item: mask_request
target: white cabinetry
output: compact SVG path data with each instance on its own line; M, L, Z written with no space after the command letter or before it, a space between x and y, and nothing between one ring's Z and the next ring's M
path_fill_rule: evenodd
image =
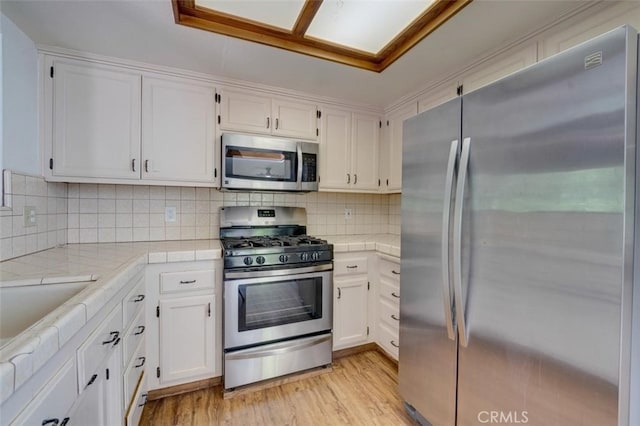
M258 133L277 136L292 137L313 140L317 140L317 109L316 104L257 95L236 89L224 89L221 94L220 128L223 130Z
M323 107L321 114L320 179L319 185L321 190L349 190L369 192L378 190L379 177L378 172L378 160L379 138L381 122L377 115L359 112L355 113L344 109L329 107Z
M476 66L468 73L463 76L461 82L463 86L463 92L468 93L489 84L517 71L537 62L537 43L531 43L524 46L519 46L504 53L497 57L494 57Z
M380 166L381 188L387 192L400 192L402 187L402 153L403 121L417 115L417 102L412 102L390 113L387 117L387 125L384 139L380 151Z
M153 304L153 312L148 312L147 317L149 332L147 339L147 358L150 366L156 370L146 378L149 389L156 389L220 376L222 355L221 346L221 296L220 291L221 269L210 262L203 261L150 266L147 275L147 288L149 296L149 309Z
M333 283L334 287L334 308L333 350L342 349L361 344L366 343L369 336L368 318L369 294L368 263L368 254L336 254L334 261Z
M144 73L133 69L64 58L46 57L45 68L48 72L44 95L44 133L46 178L50 180L82 182L180 184L190 183L196 185L217 183L215 119L215 86L204 82Z
M450 100L457 96L457 89L458 85L457 81L450 81L448 82L428 90L425 94L418 99L418 113L421 113Z
M385 256L378 256L378 295L377 318L377 343L389 354L395 359L398 360L399 336L399 319L400 275L400 267L399 260Z
M52 82L52 113L53 121L51 125L52 138L51 162L47 159L47 166L52 167L52 175L59 177L94 177L120 179L139 179L139 171L134 170L134 164L140 160L140 132L141 76L139 72L103 65L68 59L54 59L49 61L47 68Z
M149 76L144 75L142 87L142 157L143 161L140 165L143 180L160 180L212 182L217 178L216 165L215 118L215 87L211 84L176 78Z

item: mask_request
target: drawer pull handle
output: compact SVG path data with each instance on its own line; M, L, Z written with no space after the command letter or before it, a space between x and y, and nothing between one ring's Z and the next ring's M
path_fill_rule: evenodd
M113 347L117 346L120 343L121 339L122 338L118 337L113 344Z
M144 399L144 401L137 406L141 407L143 406L146 405L148 394L144 393L146 394L143 394L142 396Z
M338 299L342 298L341 297L341 290L342 289L338 288Z
M400 296L394 292L393 293L392 291L391 296L395 298L400 298Z
M87 384L86 387L87 387L93 384L97 378L98 376L97 374L93 374L91 378Z
M145 295L143 294L139 294L141 295L137 295L137 297L132 301L135 302L140 302L144 300L145 299Z
M397 348L399 348L399 344L398 346L392 339L390 342L391 345Z
M138 331L134 333L134 335L138 335L142 334L145 330L145 326L138 326Z
M136 365L135 364L135 368L139 368L143 366L144 366L146 359L146 357L139 357L140 363Z
M61 423L60 422L60 426L66 426L68 423L70 419L70 417L65 417Z
M111 339L106 341L103 341L102 344L104 345L113 343L118 339L119 333L118 331L113 331L115 332L110 332Z
M401 320L398 318L398 316L397 318L395 314L391 314L391 316L390 314L391 318L397 321Z
M49 419L43 420L42 425L42 426L51 425L58 425L59 423L59 419L55 418L51 418L53 419Z
M395 275L400 275L400 272L393 270L390 272Z
M178 283L183 284L192 284L196 283L196 280L194 279L192 280L182 280Z
M346 268L350 269L354 269L358 268L358 265L347 265Z

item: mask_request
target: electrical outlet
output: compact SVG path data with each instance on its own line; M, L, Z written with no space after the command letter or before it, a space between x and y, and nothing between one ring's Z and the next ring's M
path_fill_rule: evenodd
M348 208L345 208L344 211L344 216L346 220L350 220L352 217L352 209Z
M36 208L33 206L26 206L25 205L23 214L24 222L24 227L32 227L37 225L37 219Z
M165 222L176 222L177 213L176 212L176 207L165 207Z

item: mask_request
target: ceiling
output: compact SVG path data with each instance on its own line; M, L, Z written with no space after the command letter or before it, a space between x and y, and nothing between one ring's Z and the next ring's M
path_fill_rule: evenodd
M188 26L280 48L377 72L381 72L428 35L469 4L473 0L413 0L391 1L369 0L288 0L284 1L262 0L231 1L227 0L172 0L176 22Z
M75 1L53 0L2 0L0 10L36 43L206 73L218 76L296 90L312 94L383 107L432 81L441 80L506 43L512 42L556 20L564 14L584 5L585 1L501 0L475 0L380 74L280 49L175 24L171 2L166 0L79 0Z

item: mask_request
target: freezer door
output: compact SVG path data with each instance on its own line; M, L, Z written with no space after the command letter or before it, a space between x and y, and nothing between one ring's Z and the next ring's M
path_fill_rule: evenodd
M452 297L448 278L449 272L449 232L445 229L451 216L448 204L453 202L454 172L459 149L460 117L461 107L459 98L405 121L403 133L403 168L401 264L400 313L399 387L402 397L418 411L422 416L435 425L455 425L456 378L456 336L451 320Z
M635 157L635 94L637 39L632 30L621 28L463 97L463 138L470 138L468 174L464 189L461 244L462 264L462 296L456 303L466 321L468 340L466 348L461 336L458 369L458 425L494 422L545 425L626 425L628 365L628 314L625 296L630 295Z

